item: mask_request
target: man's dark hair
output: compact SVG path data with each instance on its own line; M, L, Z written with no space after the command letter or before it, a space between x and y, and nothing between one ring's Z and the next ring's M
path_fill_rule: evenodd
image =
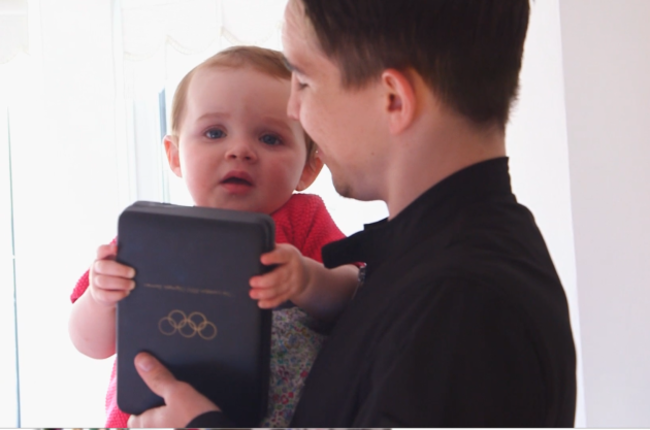
M348 88L360 88L388 68L403 70L411 68L420 74L438 97L449 107L480 125L491 125L495 123L504 128L507 122L511 103L516 99L524 44L530 12L529 0L302 0L306 15L313 26L323 52L341 68L343 85Z

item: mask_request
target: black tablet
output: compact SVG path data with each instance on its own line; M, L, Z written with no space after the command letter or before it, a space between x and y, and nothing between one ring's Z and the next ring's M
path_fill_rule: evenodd
M267 310L261 310L249 296L249 279L268 270L260 262L260 255L273 249L275 228L272 218L265 214L147 202L137 202L124 210L119 219L117 261L135 268L136 288L117 305L117 403L122 411L135 415L163 404L163 399L151 392L139 376L134 365L134 357L141 351L150 352L169 368L178 379L187 382L218 405L229 418L241 427L257 427L266 413L269 365L271 312Z

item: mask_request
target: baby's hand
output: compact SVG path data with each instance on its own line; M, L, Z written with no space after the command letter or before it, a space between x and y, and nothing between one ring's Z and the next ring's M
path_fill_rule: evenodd
M259 307L265 309L273 308L288 300L300 295L309 286L310 276L305 259L297 248L288 244L276 244L276 248L272 251L262 255L261 262L265 265L278 265L272 271L263 275L255 276L250 279L250 297L259 301Z
M110 307L114 307L116 303L126 297L135 286L133 279L136 273L134 269L114 261L117 253L117 245L113 243L100 246L97 251L97 258L93 263L90 269L89 276L90 284L89 288L92 298L98 303Z

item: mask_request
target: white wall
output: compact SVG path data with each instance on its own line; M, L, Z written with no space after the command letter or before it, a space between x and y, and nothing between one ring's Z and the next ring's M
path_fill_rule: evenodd
M650 427L650 422L650 225L650 25L650 0L561 0L560 5L571 184L584 369L587 425L591 427Z
M512 113L506 136L514 192L518 200L532 211L543 235L567 296L577 356L577 406L575 426L585 427L584 392L582 381L581 342L575 264L575 256L569 169L569 156L567 139L559 7L560 0L540 0L531 3L531 14L520 78L519 100Z

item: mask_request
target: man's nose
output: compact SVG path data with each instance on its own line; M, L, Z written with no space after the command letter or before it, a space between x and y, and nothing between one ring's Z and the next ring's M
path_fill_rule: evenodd
M295 75L292 75L291 89L287 109L287 113L288 117L294 120L299 120L300 107L300 103L299 98L297 91L298 83Z
M246 139L242 138L232 142L232 144L226 152L225 157L232 160L237 159L243 161L257 161L257 156L256 152L251 143Z

